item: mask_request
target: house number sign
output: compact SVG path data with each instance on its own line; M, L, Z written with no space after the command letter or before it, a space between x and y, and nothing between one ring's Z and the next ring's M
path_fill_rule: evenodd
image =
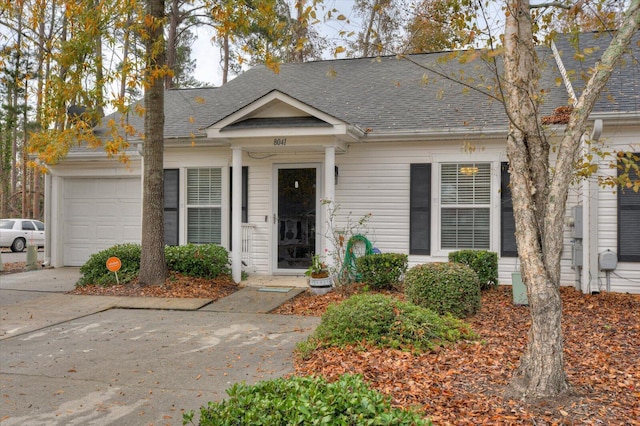
M285 146L287 142L286 138L274 138L273 143L274 146Z

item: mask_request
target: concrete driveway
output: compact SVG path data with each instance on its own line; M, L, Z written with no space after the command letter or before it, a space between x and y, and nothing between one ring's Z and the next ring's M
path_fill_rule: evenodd
M292 352L296 344L307 337L319 322L318 318L261 314L265 306L276 305L298 293L300 288L277 292L248 288L215 303L200 299L195 300L136 298L112 298L96 296L73 296L64 294L78 278L77 268L61 268L0 276L0 378L2 395L0 414L0 425L181 425L183 410L197 410L208 402L224 398L226 389L235 382L251 383L292 373Z

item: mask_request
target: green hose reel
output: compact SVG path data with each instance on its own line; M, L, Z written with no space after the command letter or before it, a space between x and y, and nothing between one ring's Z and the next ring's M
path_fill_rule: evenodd
M357 273L356 259L361 256L373 254L373 247L371 242L367 238L362 235L353 235L348 242L345 251L345 255L341 271L341 276L345 276L348 275L350 280L354 280L357 282L361 282L361 274ZM365 250L355 250L362 245Z

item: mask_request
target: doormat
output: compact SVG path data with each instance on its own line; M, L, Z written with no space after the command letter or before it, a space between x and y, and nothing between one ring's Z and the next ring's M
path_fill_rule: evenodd
M257 290L260 292L268 292L285 293L289 292L292 288L272 287L264 287Z

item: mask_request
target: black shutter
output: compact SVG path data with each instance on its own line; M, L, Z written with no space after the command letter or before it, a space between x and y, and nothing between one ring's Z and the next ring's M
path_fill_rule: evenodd
M640 262L640 192L636 192L631 188L618 188L618 227L617 231L618 237L618 257L619 261L634 262ZM639 178L633 170L629 170L629 174L632 181ZM624 172L619 167L618 173L619 175ZM636 159L636 164L640 165L640 161ZM640 156L640 153L635 153L636 156Z
M179 226L178 222L179 216L179 169L164 169L164 221L165 245L179 245Z
M248 223L248 166L243 166L242 169L242 223Z
M501 257L517 257L518 255L515 234L515 220L513 214L513 208L511 191L510 186L510 177L508 169L508 163L504 162L501 165L501 223Z
M424 164L410 164L410 254L425 255L430 255L430 243L431 235L430 231L431 211L431 164L426 163Z
M248 166L243 166L242 169L242 211L242 223L248 223ZM230 195L229 199L232 200L233 196L233 169L234 168L230 167ZM229 204L229 229L232 229L232 201ZM231 237L229 240L229 245L230 251L232 248Z

